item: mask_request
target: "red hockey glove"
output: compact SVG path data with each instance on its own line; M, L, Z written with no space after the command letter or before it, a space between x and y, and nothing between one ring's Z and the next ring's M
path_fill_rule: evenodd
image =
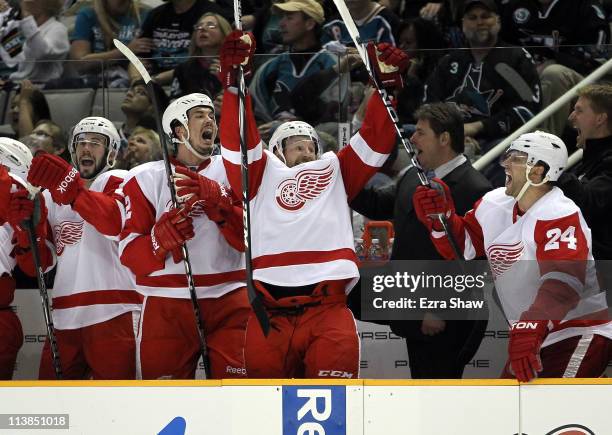
M242 65L245 80L251 76L252 72L252 62L256 47L254 35L250 32L243 32L238 30L234 30L227 35L222 45L220 52L220 66L219 79L225 88L231 87L237 85L237 69L239 65Z
M29 238L23 222L32 219L36 234L38 240L46 238L47 232L47 226L46 222L47 216L47 209L44 202L44 197L38 194L34 200L28 198L29 192L23 188L11 193L10 205L8 211L8 221L14 229L14 238L18 246L22 248L28 248L30 244Z
M528 382L536 377L538 372L542 371L542 365L539 354L541 346L548 332L548 321L544 320L521 320L513 324L510 333L508 351L510 367L517 380L521 382Z
M442 227L437 217L438 214L442 214L449 220L455 213L455 209L451 193L449 188L441 179L435 178L431 180L432 187L418 186L413 196L413 204L417 218L428 228L429 232L433 230L438 231L442 231Z
M12 184L12 180L8 173L7 169L4 166L0 165L0 225L7 221L8 217L7 212L9 208L10 200L10 192Z
M402 76L409 64L409 58L405 52L398 48L387 43L381 43L377 45L370 41L367 46L367 51L370 63L372 67L374 74L380 85L385 88L396 88L401 89L403 86L403 80Z
M181 246L188 240L194 237L194 231L191 218L186 213L183 207L178 209L173 209L163 214L153 228L151 234L153 253L159 260L164 261L168 253L171 251L175 264L183 260Z
M28 174L28 181L33 185L48 189L54 201L59 204L66 205L72 204L81 190L84 188L83 182L80 177L78 170L59 157L46 153L37 155L32 161L32 164Z
M196 202L203 201L203 207L210 220L218 223L224 220L223 213L231 210L232 204L230 193L221 185L215 181L200 175L186 168L176 167L175 172L175 183L178 202L188 203L190 207L194 206Z

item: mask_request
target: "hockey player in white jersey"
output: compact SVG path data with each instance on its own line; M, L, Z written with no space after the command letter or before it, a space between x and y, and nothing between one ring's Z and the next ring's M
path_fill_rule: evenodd
M62 367L65 379L134 379L136 375L136 361L135 328L138 322L142 298L136 291L133 275L119 262L118 239L122 225L121 197L115 195L126 171L110 170L114 165L120 144L118 132L111 122L102 117L88 117L80 121L74 128L69 147L74 167L53 154L40 154L34 158L28 174L28 181L33 185L45 188L44 197L48 212L49 231L57 256L57 266L52 299L53 315ZM54 375L49 346L46 341L42 354L39 375L39 379L53 379ZM22 197L24 204L29 200Z
M245 99L246 140L248 148L253 272L254 283L271 318L272 329L266 339L254 318L248 323L245 348L248 377L299 378L359 377L359 341L353 316L346 304L346 296L359 277L353 239L348 203L385 162L396 141L394 126L379 96L375 94L370 100L363 127L337 155L330 152L320 156L320 141L312 126L300 121L281 124L271 141L271 151L265 150L258 134L250 96ZM225 88L221 120L221 136L222 154L233 191L241 193L240 140L237 123L239 102L236 93L236 66L243 64L248 73L255 48L253 35L234 31L227 36L221 51L221 77ZM409 62L406 55L393 46L378 46L378 50L369 50L372 62L392 72L387 83L400 88L402 67Z
M18 352L23 343L23 333L20 320L10 307L14 297L15 287L15 281L11 274L16 264L13 239L13 229L8 222L10 205L10 192L13 186L13 181L9 176L5 167L0 164L0 380L12 380L13 373ZM0 141L6 140L2 137Z
M504 312L511 325L507 362L502 377L514 377L524 383L536 377L598 377L603 374L610 358L610 342L612 331L604 293L599 290L592 254L591 233L578 207L553 185L567 165L567 150L561 139L551 134L538 132L524 134L514 140L500 160L506 174L505 186L488 193L463 217L456 215L448 187L440 180L445 192L444 196L434 189L420 186L414 194L413 200L417 216L431 230L431 238L439 252L448 259L455 258L446 235L433 215L445 213L453 233L467 260L486 255L493 274Z
M243 354L244 331L250 309L245 286L244 256L241 251L241 238L228 229L233 225L239 228L241 224L240 208L234 206L225 187L228 183L221 156L211 156L217 132L213 101L205 94L190 94L176 100L167 107L162 120L164 131L174 144L171 160L180 207L173 208L164 161L151 162L132 169L129 173L123 188L127 209L127 219L120 243L121 261L135 273L138 289L145 297L140 335L140 356L143 378L194 378L200 351L198 332L181 253L181 245L187 242L196 292L202 316L212 378L246 377Z

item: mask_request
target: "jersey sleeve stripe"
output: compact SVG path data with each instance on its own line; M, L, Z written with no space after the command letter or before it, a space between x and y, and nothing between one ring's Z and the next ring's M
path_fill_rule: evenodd
M541 277L541 281L543 282L547 280L554 280L559 281L569 286L573 289L579 294L581 294L584 288L584 286L579 279L572 275L567 273L556 271L552 271L545 274Z
M237 165L241 165L242 161L241 154L239 151L232 151L225 147L221 147L221 154L223 158L233 164ZM248 164L251 164L261 159L262 155L263 145L260 143L256 148L248 150L247 154Z
M390 154L385 154L379 153L373 150L358 132L352 137L350 141L350 145L362 162L372 167L381 167L385 162Z

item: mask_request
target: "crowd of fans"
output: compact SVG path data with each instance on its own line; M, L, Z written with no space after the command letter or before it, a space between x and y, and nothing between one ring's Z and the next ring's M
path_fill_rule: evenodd
M102 92L112 88L126 91L120 108L124 118L113 120L122 138L116 168L127 169L161 158L160 137L156 129L154 105L139 74L114 47L113 38L121 41L143 60L153 78L158 110L163 111L173 99L195 92L207 94L219 107L222 103L219 56L221 45L233 26L233 3L226 0L167 0L154 8L136 0L0 0L0 84L5 97L3 135L17 138L35 151L40 149L68 159L66 133L44 99L46 90L92 88ZM409 132L426 113L418 110L424 103L452 103L463 123L463 141L454 145L449 161L464 153L472 162L541 111L609 58L611 2L603 0L379 0L346 0L346 4L357 25L362 41L386 42L402 49L411 57L404 88L396 93L399 120ZM242 0L242 26L256 36L255 72L247 79L262 140L268 141L276 128L285 121L303 120L314 126L320 134L323 150L338 150L342 125L350 125L353 131L359 130L372 89L367 72L331 0ZM578 135L573 101L549 116L540 127L563 138L570 150L590 138ZM486 169L478 187L503 186L503 173L497 164ZM375 217L382 211L376 210L373 190L357 201ZM422 373L430 376L461 377L462 367ZM606 108L597 92L580 97L594 102L600 112ZM577 178L566 177L561 182L580 194ZM436 354L422 351L424 368ZM398 173L392 162L382 169L392 176ZM393 218L394 189L388 212L382 218ZM413 342L413 351L423 336L417 325L419 337ZM394 258L405 258L399 245ZM604 239L610 231L593 230ZM584 200L581 205L598 204Z

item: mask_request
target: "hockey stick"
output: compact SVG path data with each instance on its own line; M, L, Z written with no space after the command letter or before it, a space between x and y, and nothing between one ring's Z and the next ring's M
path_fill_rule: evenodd
M22 223L27 232L32 252L32 256L35 268L38 287L42 305L48 341L49 340L52 363L55 373L56 379L60 381L63 377L59 349L56 338L54 325L50 309L49 298L40 259L40 255L36 241L35 227L34 222L40 219L40 208L39 189L28 183L16 175L9 173L12 178L28 190L30 199L34 202L34 212L32 217Z
M170 191L171 199L172 203L175 208L179 208L173 178L173 173L169 155L167 140L162 127L161 115L150 75L142 63L130 49L115 38L113 41L115 46L130 62L138 71L149 90L150 98L154 106L156 126L160 134L162 152L166 170L167 184ZM183 261L188 283L189 292L197 327L200 347L200 352L203 362L206 378L211 378L210 366L204 331L204 325L197 297L188 248L186 242L182 246Z
M504 62L500 62L495 65L494 69L517 93L522 100L535 102L539 101L539 94L537 101L533 90L514 68Z
M529 132L536 128L548 117L564 105L574 98L578 89L594 82L604 76L608 71L612 69L612 59L610 59L569 90L531 119L511 134L481 157L474 163L474 167L478 170L482 170L498 158L501 153L505 151L512 141L524 133Z
M396 131L404 148L417 172L421 185L431 187L441 192L442 187L431 183L417 159L415 147L404 134L404 130L400 125L397 113L392 105L388 94L386 90L380 86L369 62L366 50L361 42L361 37L353 19L343 0L333 0L340 15L370 76L373 83L384 104L387 111L393 122ZM439 221L457 259L463 260L464 258L449 228L445 214L434 215Z
M238 95L239 103L238 124L240 135L241 169L242 194L243 198L243 229L245 253L246 284L249 301L265 337L267 337L270 329L270 321L260 296L256 291L254 286L253 279L250 222L250 208L248 164L248 148L246 138L245 105L246 86L242 66L238 66ZM242 30L241 16L242 17L240 0L234 0L234 15L235 25L238 30Z

